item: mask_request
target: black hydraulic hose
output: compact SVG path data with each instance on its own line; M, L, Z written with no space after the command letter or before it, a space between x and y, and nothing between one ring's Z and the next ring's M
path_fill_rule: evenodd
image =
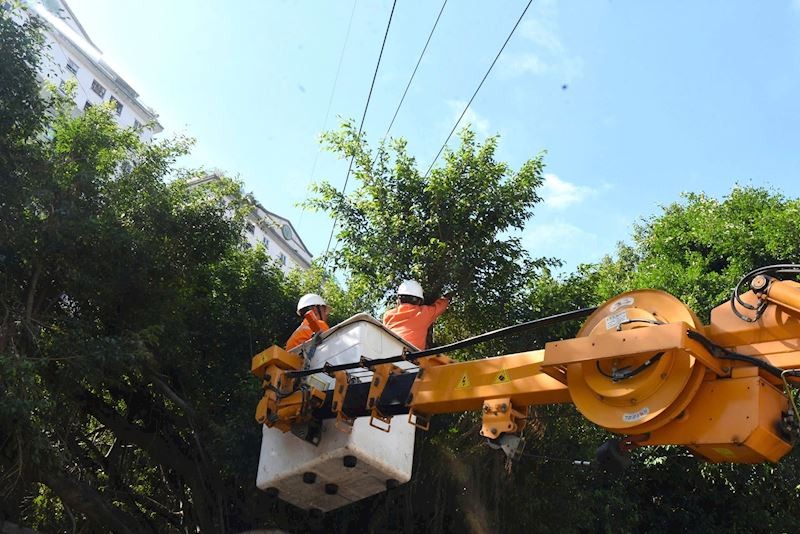
M766 361L759 358L734 352L713 342L701 334L690 329L687 334L689 338L699 342L714 356L718 358L746 362L766 371L779 379L783 378L784 369L775 366ZM799 376L796 371L792 370L786 374L793 377Z
M380 359L362 359L362 361L336 365L327 365L321 368L292 371L287 371L286 376L290 378L297 378L304 377L319 373L325 373L330 374L338 371L365 368L369 369L378 365L403 361L409 361L413 362L423 357L447 353L499 338L523 332L547 327L556 324L585 317L594 312L598 307L590 307L576 310L546 317L502 328L446 345L428 349Z
M800 274L800 265L796 264L778 264L760 267L749 272L738 281L733 290L730 300L731 309L735 315L744 321L749 322L754 322L758 321L766 308L768 301L763 301L756 306L744 302L741 298L740 290L743 285L759 275L768 275L775 276L781 274ZM749 310L756 312L754 317L748 317L744 315L737 310L737 305Z

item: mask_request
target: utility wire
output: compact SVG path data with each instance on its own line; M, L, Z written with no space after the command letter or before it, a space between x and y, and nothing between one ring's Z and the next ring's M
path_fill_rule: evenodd
M379 55L374 72L367 99L356 138L357 142L359 141L370 102L381 61L382 56L388 35L396 5L397 0L394 0L385 32ZM351 157L342 191L342 195L345 193L351 172L355 156L355 152ZM334 219L326 248L325 254L326 256L330 248L336 225L338 221L338 217Z
M447 3L447 0L444 0L433 26L430 32L409 80L388 127L383 138L384 142L388 136L402 105L412 83L419 66L425 54L432 37L435 31L442 14Z
M342 370L369 369L379 365L404 361L415 362L422 357L444 354L469 347L496 339L526 332L585 317L594 312L598 307L589 307L562 313L498 329L445 345L389 357L378 359L371 359L363 358L359 361L335 365L326 365L320 368L291 371L286 371L286 376L290 378L298 378L320 373L331 373Z
M424 176L427 179L434 165L440 156L456 129L458 125L463 118L491 71L522 20L533 1L529 0L505 41L498 52L478 86L445 140L434 159L431 163Z
M340 74L346 49L348 44L355 12L358 0L354 0L348 24L344 41L342 47L334 80L328 102L322 128L323 133L327 127L328 121ZM306 195L303 203L300 217L298 223L302 222L303 216L306 210L305 204L308 199L308 187L313 181L321 150L317 150L313 162L309 180L306 189Z

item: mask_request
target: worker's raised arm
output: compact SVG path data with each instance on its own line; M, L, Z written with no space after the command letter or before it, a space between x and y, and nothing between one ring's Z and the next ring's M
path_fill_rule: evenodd
M446 311L449 306L450 300L446 297L443 296L438 298L433 304L429 305L423 306L424 312L428 317L431 323L431 324L442 314Z

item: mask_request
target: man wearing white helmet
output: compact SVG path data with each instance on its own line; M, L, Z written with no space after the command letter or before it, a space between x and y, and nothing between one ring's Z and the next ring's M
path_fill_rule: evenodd
M297 307L297 314L304 319L302 322L290 337L286 344L286 350L289 350L311 339L316 332L325 331L329 329L327 322L329 313L329 307L321 296L316 294L306 294L299 299Z
M414 280L406 280L401 283L397 292L397 306L387 311L383 318L384 325L402 338L421 350L427 349L427 334L429 329L440 315L449 307L449 299L442 297L438 298L432 305L423 305L423 290L420 284Z

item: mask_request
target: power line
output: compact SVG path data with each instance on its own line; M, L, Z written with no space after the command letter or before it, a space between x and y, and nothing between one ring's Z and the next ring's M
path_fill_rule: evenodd
M323 133L327 127L329 116L337 86L345 53L349 39L353 20L358 0L354 0L347 28L345 37L340 55L334 81L329 98L322 129ZM308 186L313 181L320 153L317 149L312 166L309 180L306 189L306 196L304 200L300 217L298 224L302 221L303 216L306 210L305 203L308 199Z
M447 0L444 1L429 34L425 44L422 50L408 82L384 136L383 139L385 141L393 125L411 85L420 64L425 54L429 44L437 26L441 16L447 3Z
M379 55L374 72L367 99L356 138L357 142L360 138L366 116L369 106L382 57L396 5L397 0L394 0L383 39ZM353 154L350 160L344 184L342 190L342 194L344 194L347 186L352 169L355 154ZM338 216L333 223L326 248L325 255L329 251L335 229L338 220Z
M478 86L445 140L434 159L425 173L424 177L428 177L434 165L440 156L460 122L463 118L494 66L522 20L533 1L529 0L505 41L498 52Z

